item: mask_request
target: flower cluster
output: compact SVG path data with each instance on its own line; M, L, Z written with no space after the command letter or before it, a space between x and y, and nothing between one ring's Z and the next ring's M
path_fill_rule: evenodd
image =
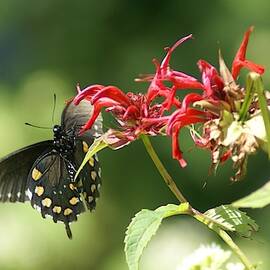
M191 135L196 145L209 149L212 153L212 161L214 166L232 156L238 170L234 179L236 180L242 176L247 155L255 151L258 146L257 137L247 131L245 124L239 116L240 111L246 95L246 89L236 84L241 69L245 68L260 75L264 73L263 67L246 59L246 51L250 35L253 29L251 26L246 33L233 61L231 69L228 69L220 53L219 57L220 71L205 60L198 60L198 67L201 73L201 81L183 72L172 69L170 65L171 56L175 49L184 42L192 38L192 34L179 40L171 47L166 49L166 55L161 63L153 59L156 69L155 75L147 75L135 80L150 82L146 94L125 93L115 86L92 85L82 89L78 86L78 95L74 98L75 105L84 99L90 100L94 107L94 111L90 118L81 131L83 132L91 127L103 108L114 116L117 122L117 127L109 129L103 136L108 144L115 149L123 146L139 138L142 134L151 136L162 135L166 134L172 138L172 156L179 161L181 167L187 166L179 145L179 132L184 126L192 125ZM250 120L253 113L257 113L256 106L256 99L250 103L248 108L249 118L244 120ZM183 89L197 90L187 94L181 101L177 97L177 91ZM232 126L239 122L242 129L235 137ZM203 133L199 135L195 128L199 122L202 127ZM230 132L234 134L230 136Z
M233 263L228 261L231 256L231 252L223 250L222 248L214 243L210 245L202 245L191 254L184 259L181 265L176 270L212 270L216 269L223 270L221 269L232 270L244 270L245 268L242 263Z

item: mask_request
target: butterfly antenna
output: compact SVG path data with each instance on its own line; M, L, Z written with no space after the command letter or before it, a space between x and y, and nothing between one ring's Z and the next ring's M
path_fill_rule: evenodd
M52 119L52 123L54 126L54 120L56 105L56 95L54 92L53 100L53 104Z
M44 129L53 129L50 127L46 127L34 125L29 123L25 123L25 125L37 128Z

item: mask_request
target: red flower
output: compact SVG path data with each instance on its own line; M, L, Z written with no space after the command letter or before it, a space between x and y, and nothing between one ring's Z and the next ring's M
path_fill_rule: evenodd
M110 129L107 135L107 141L113 148L118 148L136 139L142 134L146 134L152 136L160 134L161 130L167 123L168 117L163 116L164 108L161 104L151 104L153 97L151 100L148 96L141 94L135 94L130 92L126 94L124 93L118 88L114 86L109 86L93 85L81 90L78 86L78 95L74 98L74 103L77 104L83 99L87 98L91 101L94 107L94 112L89 120L82 129L81 132L90 129L101 111L102 108L106 108L106 112L111 112L114 116L119 125L118 129Z
M263 67L246 59L246 51L250 34L254 28L251 27L245 34L242 42L233 62L231 73L227 68L223 60L220 55L220 74L214 66L204 60L199 60L197 64L202 75L201 83L195 78L182 72L174 70L170 66L170 61L172 54L176 48L184 42L192 38L191 34L177 41L171 48L166 48L167 52L161 64L157 60L153 60L156 70L154 75L146 75L135 81L146 81L150 83L147 93L143 94L125 93L115 86L92 85L82 90L78 87L78 94L73 101L77 104L83 99L89 99L94 107L93 113L90 118L80 132L84 132L92 126L102 109L105 108L105 112L111 112L118 124L118 127L109 129L105 135L106 141L114 148L119 148L138 138L142 133L150 136L163 135L165 129L167 134L172 137L172 154L173 158L177 159L183 168L186 164L179 146L179 133L182 128L188 125L202 123L203 127L203 134L199 136L191 134L194 141L197 146L208 148L212 152L213 162L219 163L224 161L232 155L232 148L228 149L222 145L222 140L223 132L227 127L224 126L224 110L233 119L239 112L239 108L242 104L246 89L239 87L235 81L239 74L240 70L244 67L261 74L265 71ZM185 96L181 102L176 96L177 91L184 89L192 89L201 90L201 93L190 93ZM167 86L167 82L171 83L171 86ZM161 101L157 97L163 97ZM200 108L195 107L200 104Z

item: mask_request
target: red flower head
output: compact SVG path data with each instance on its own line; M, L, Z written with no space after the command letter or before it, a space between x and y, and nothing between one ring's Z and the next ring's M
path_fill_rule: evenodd
M245 94L245 89L238 86L235 81L239 74L240 70L244 67L261 74L265 71L263 67L246 59L245 55L250 34L253 28L250 28L246 33L232 64L232 74L227 68L221 56L220 57L220 74L214 66L204 60L198 60L198 66L202 76L202 83L195 78L180 71L176 71L170 67L170 61L172 54L177 47L187 40L191 39L192 35L187 36L179 40L171 47L166 49L167 52L161 64L157 60L153 60L157 72L153 75L146 75L135 81L146 81L150 83L148 90L146 94L135 94L130 92L126 94L118 88L114 86L93 85L81 90L78 86L78 94L73 101L77 104L83 99L89 99L94 106L94 110L93 114L83 128L81 132L91 128L103 107L108 112L112 113L118 124L117 128L109 129L105 136L106 142L114 148L119 148L138 138L142 134L153 136L166 133L172 137L172 152L173 158L177 159L182 167L186 166L186 163L182 156L182 153L179 147L179 133L182 128L188 125L200 123L203 125L203 134L199 137L193 133L191 134L197 146L208 148L212 151L213 159L216 163L224 161L233 155L233 147L229 147L222 145L221 137L224 136L222 129L225 122L230 123L231 119L238 115L240 106L243 102ZM181 102L176 96L177 91L184 89L194 89L202 91L197 93L190 93L185 96ZM216 157L222 147L222 153L217 160ZM238 158L238 164L243 164L242 159ZM224 115L229 115L226 120L224 120ZM166 82L170 82L171 86L167 86ZM156 99L161 96L164 100Z
M140 134L145 134L153 136L161 133L163 128L167 126L169 116L165 116L164 112L174 107L180 108L181 104L175 96L175 92L180 89L184 89L188 88L195 89L202 89L205 87L194 78L181 72L172 70L169 65L169 61L172 53L177 47L185 41L191 38L190 35L178 41L172 48L167 49L167 53L161 64L154 60L156 67L156 74L147 76L139 81L150 81L150 85L146 94L123 93L119 88L112 86L93 85L81 90L78 86L78 94L74 100L76 105L84 98L90 99L94 107L94 111L89 121L86 123L81 132L91 128L102 108L106 108L106 111L113 114L119 125L118 130L112 129L107 133L107 138L113 145L119 147L124 145L131 141L137 139ZM164 81L169 81L173 83L172 87L165 86ZM155 102L157 97L164 97L163 101L159 103ZM192 110L188 113L192 114ZM186 102L183 102L185 107ZM176 154L173 156L180 156Z
M106 111L112 113L119 125L118 129L110 129L107 135L107 141L113 148L118 148L136 139L142 134L146 134L152 136L159 134L162 128L166 125L168 117L163 116L164 108L161 104L152 104L154 97L149 97L148 95L129 93L125 94L118 88L114 86L109 86L93 85L81 90L78 86L78 94L74 100L75 104L78 104L84 98L90 99L94 107L94 111L92 116L82 129L81 132L83 132L91 127L100 113L102 108L106 108Z

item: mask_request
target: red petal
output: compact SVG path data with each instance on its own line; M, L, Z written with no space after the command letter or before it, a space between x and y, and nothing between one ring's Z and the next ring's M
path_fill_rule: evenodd
M259 74L263 74L265 70L266 69L262 66L254 63L248 60L245 60L242 64L242 66L252 71L259 73Z
M192 38L192 34L189 35L179 40L170 48L169 49L164 59L161 64L160 69L165 69L169 66L169 62L171 57L172 52L180 45L187 40L191 38Z
M199 89L204 90L204 86L194 78L192 79L191 79L184 77L174 76L169 73L167 76L167 79L171 81L178 90L185 89Z
M200 122L205 122L206 120L200 117L194 116L189 117L185 116L182 116L180 120L179 118L178 121L173 125L171 134L172 138L172 152L173 158L178 160L180 164L181 167L185 167L187 165L185 161L182 156L182 153L180 149L179 142L179 138L180 129L187 125L188 125Z
M103 99L103 101L96 102L94 105L93 113L91 117L82 128L80 131L80 133L82 133L91 128L101 111L102 108L105 107L109 107L118 105L118 103L114 102L109 99Z
M191 119L191 117L198 117L201 119L206 119L207 115L205 112L195 109L186 107L189 101L191 101L193 97L191 93L190 99L188 102L189 97L187 95L187 100L185 101L186 105L184 105L184 107L177 110L171 115L169 120L168 123L167 130L167 134L171 134L172 133L172 129L176 122L180 121L184 121L186 119ZM200 100L199 94L197 98L197 100ZM194 101L196 98L194 93ZM191 123L189 124L192 124L192 120Z
M128 97L118 88L114 86L109 86L105 87L94 95L92 101L94 103L98 100L105 97L106 98L108 98L117 102L123 106L127 107L130 105L130 101Z
M77 105L79 104L81 100L86 99L84 98L89 97L91 98L99 91L103 88L104 88L104 86L96 84L97 85L93 85L89 86L82 90L80 88L78 84L77 87L78 93L74 99L74 104Z
M184 160L182 156L182 152L180 151L179 142L179 138L178 140L180 129L177 125L173 131L172 136L172 154L173 158L178 160L181 167L184 168L187 164L185 160Z
M192 94L187 94L183 100L181 108L182 112L186 111L188 107L190 104L195 102L198 101L202 100L204 98L200 95L195 93L190 93Z
M231 149L227 150L220 158L220 161L223 162L224 162L229 158L232 156L232 150Z
M260 74L263 74L264 72L264 67L256 64L252 62L245 59L246 57L246 52L249 39L250 35L253 30L254 27L250 27L246 32L244 36L243 40L233 61L232 68L232 75L235 80L238 76L240 72L241 68L245 67L246 68L252 71L254 71Z
M131 118L135 118L137 114L138 115L139 113L138 108L136 106L132 105L128 107L125 112L123 116L124 121L125 120Z
M202 80L205 87L207 97L213 97L215 93L223 90L224 84L222 79L219 75L215 67L211 65L211 64L204 60L199 60L197 64L202 74Z

